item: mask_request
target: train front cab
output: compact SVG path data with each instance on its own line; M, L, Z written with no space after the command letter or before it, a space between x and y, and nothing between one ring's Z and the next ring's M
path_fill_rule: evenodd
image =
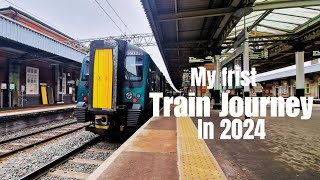
M88 103L85 111L85 115L86 121L90 121L91 125L86 129L98 134L106 135L106 131L107 132L112 129L115 129L118 124L115 119L120 119L120 117L116 117L117 115L117 106L116 102L117 88L117 78L118 50L118 44L114 41L110 42L102 41L93 41L90 46L89 80L89 88Z
M146 52L135 46L128 44L123 41L96 41L92 42L90 46L89 87L88 104L79 105L77 112L82 112L82 117L85 117L85 122L90 121L91 125L86 129L101 135L128 134L132 133L150 117L152 108L152 103L149 97L149 92L154 90L156 86L156 80L152 80L152 77L159 77L159 72L156 68L150 57Z

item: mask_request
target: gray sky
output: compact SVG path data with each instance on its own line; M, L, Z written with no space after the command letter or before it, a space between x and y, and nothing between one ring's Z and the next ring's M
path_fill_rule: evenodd
M77 39L82 39L108 36L121 35L121 32L113 23L94 0L6 0L16 5L16 7L4 0L0 0L0 7L2 8L12 6L26 12L49 25ZM152 32L142 6L140 0L108 0L108 1L118 13L119 15L129 28L132 33L150 33ZM144 47L152 57L155 62L167 78L168 76L163 60L157 47ZM105 0L97 0L113 19L122 30L128 34L130 34L121 21L112 10Z

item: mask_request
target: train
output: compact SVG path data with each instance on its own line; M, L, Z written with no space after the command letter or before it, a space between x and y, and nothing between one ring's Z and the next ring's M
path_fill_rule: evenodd
M149 92L164 92L165 86L165 78L148 53L142 49L123 40L97 40L90 43L90 53L89 57L85 62L89 65L83 64L81 70L80 80L84 81L79 84L78 92L80 100L78 103L75 111L78 122L91 122L86 130L105 136L123 136L132 134L152 116L152 100L149 96ZM88 84L82 88L81 84Z
M88 100L88 90L89 86L88 82L89 74L89 56L87 55L82 61L80 72L80 77L79 77L77 93L77 102L87 102Z

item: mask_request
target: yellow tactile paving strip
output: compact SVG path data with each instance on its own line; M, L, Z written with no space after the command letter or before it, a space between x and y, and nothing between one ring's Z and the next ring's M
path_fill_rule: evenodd
M179 163L180 179L183 180L212 180L216 179L218 180L222 179L226 179L224 174L217 163L204 141L205 140L199 140L197 136L197 130L191 119L188 117L181 117L177 119L177 129L178 133L177 134Z

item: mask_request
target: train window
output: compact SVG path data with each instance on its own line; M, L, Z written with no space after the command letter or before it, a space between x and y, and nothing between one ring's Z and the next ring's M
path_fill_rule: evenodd
M125 79L129 81L140 81L142 80L143 70L143 59L139 58L138 58L135 56L127 56L125 60Z
M89 61L85 61L87 62L82 62L84 63L83 68L82 75L82 79L80 80L85 81L87 81L89 77Z

